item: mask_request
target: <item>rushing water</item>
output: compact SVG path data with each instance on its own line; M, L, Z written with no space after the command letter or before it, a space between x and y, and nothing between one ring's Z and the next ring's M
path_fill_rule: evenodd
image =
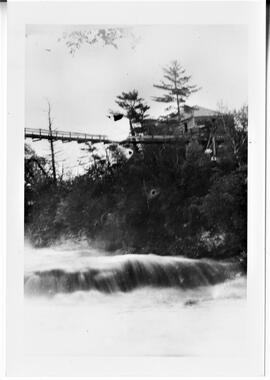
M223 263L207 260L194 260L178 257L161 257L153 255L136 255L106 256L95 250L59 250L47 249L37 250L27 249L25 256L25 331L27 338L26 352L34 354L89 355L207 355L242 355L245 350L245 306L246 281L237 263Z

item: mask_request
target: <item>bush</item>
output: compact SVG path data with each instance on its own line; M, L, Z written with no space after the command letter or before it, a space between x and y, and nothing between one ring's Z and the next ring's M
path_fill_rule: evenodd
M182 255L190 257L209 257L222 258L240 255L245 256L247 236L247 171L243 160L240 166L231 151L229 143L225 141L223 149L224 153L217 162L212 162L198 143L194 141L186 147L184 141L176 145L146 145L143 150L135 153L129 161L122 161L112 166L97 160L95 165L86 173L73 179L63 179L55 186L46 178L36 175L36 180L31 183L31 197L33 204L27 208L26 231L32 241L38 245L51 245L64 236L77 238L83 236L107 250L128 252ZM218 236L223 236L221 244L217 244L216 240ZM29 187L25 195L29 197Z

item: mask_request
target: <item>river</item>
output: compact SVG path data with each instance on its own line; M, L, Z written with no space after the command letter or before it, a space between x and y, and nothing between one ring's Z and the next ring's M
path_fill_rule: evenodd
M122 255L110 256L98 250L65 249L25 249L25 298L24 319L26 339L25 353L32 355L151 356L243 356L246 345L246 279L236 263L223 263L207 260L193 260L180 257L162 257L154 255Z

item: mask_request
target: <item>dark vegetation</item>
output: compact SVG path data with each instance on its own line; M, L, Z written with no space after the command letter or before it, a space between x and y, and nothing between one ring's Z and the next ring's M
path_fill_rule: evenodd
M129 160L120 155L114 164L100 157L94 147L89 147L89 154L94 158L94 162L85 174L67 178L58 176L56 180L51 162L39 157L26 144L25 165L25 234L35 246L41 247L57 243L61 239L85 239L89 242L109 251L119 250L124 253L153 253L161 255L182 255L195 258L206 257L221 259L235 257L246 263L247 241L247 107L243 107L240 111L221 113L216 119L214 129L221 130L224 138L217 146L217 154L215 158L206 152L206 144L195 137L187 142L184 138L174 144L151 144L142 146L132 145L134 153ZM136 122L144 123L149 108L136 90L121 94L116 101L122 112L129 119L131 135L135 134L134 126ZM181 79L170 89L163 85L159 88L168 91L168 96L157 100L176 104L176 115L181 121L180 104L184 102L191 92L198 89L193 86L188 86L189 77L184 76L185 80L181 89ZM170 79L170 75L176 75L179 69L179 78L184 75L181 67L172 66L172 72L165 70L165 78ZM150 127L155 131L155 123Z
M96 158L95 163L85 174L69 179L59 178L56 185L45 158L38 157L26 145L25 172L25 212L26 234L35 246L45 246L54 244L61 238L85 238L107 250L142 253L154 253L162 255L184 255L190 257L212 257L216 258L241 257L245 259L247 242L247 153L246 128L236 128L235 114L225 114L219 120L225 127L225 140L218 149L217 161L212 161L204 151L204 147L195 140L185 145L185 141L176 144L146 145L133 155L130 160L119 159L115 166L103 160Z

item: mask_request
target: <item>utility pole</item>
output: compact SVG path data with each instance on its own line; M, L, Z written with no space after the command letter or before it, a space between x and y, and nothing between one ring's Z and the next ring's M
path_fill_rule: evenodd
M49 100L48 103L48 117L49 137L51 152L52 169L53 175L53 181L55 185L57 182L56 174L55 161L54 145L53 141L52 128L51 109L51 106Z

